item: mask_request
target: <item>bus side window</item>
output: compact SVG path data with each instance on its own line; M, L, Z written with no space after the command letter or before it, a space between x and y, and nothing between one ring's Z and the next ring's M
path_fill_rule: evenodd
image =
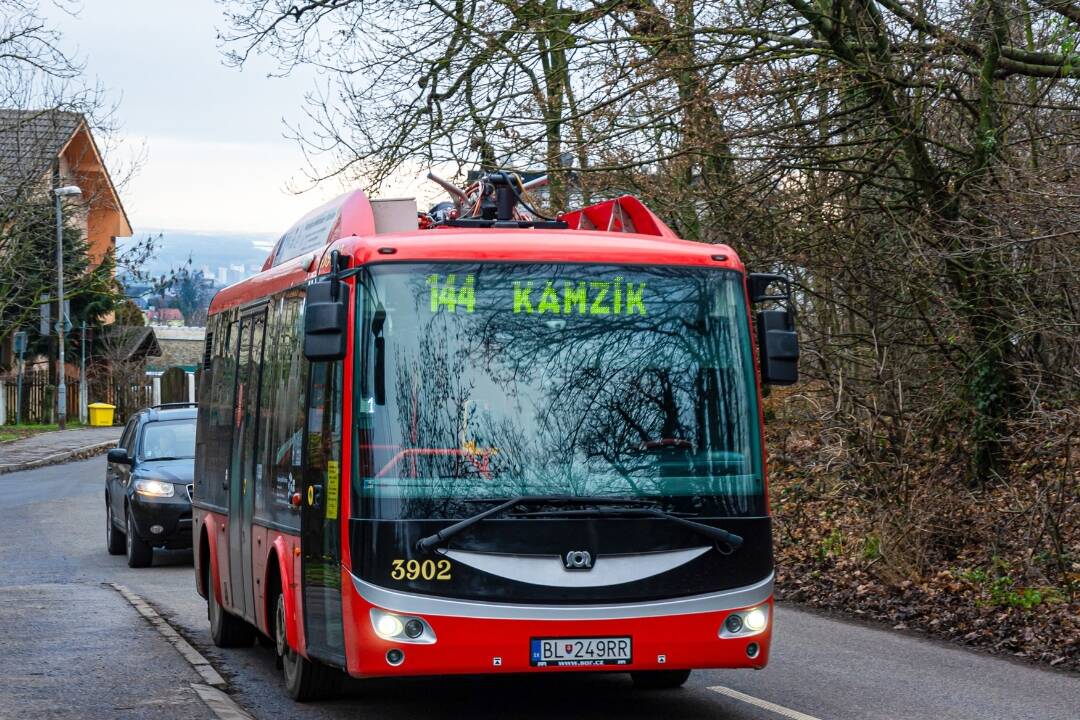
M220 324L215 327L215 336L221 338L219 347L211 362L211 392L209 407L205 459L205 473L200 475L201 485L195 492L199 498L213 505L225 508L228 504L228 495L225 489L224 468L229 466L233 426L233 405L237 349L239 337L239 324L231 319L231 313L227 312L216 320Z
M277 423L273 411L275 401L279 399L282 391L279 380L282 347L285 339L280 332L284 302L283 297L276 297L268 304L265 324L261 376L259 392L258 427L254 459L254 510L256 518L272 518L268 484L268 476L272 476L272 464L268 461L272 456L272 437Z
M273 381L276 387L273 404L270 410L273 419L269 443L268 469L264 477L264 483L267 493L265 511L275 522L299 529L299 516L291 502L292 494L300 491L304 423L306 404L307 363L302 354L303 344L303 291L290 291L281 304L280 312L276 314L273 326L277 339L273 370Z
M342 439L342 378L343 363L339 361L311 363L311 394L307 420L307 450L306 469L310 484L323 485L326 489L326 520L338 520L336 509L340 498L335 491L340 478Z

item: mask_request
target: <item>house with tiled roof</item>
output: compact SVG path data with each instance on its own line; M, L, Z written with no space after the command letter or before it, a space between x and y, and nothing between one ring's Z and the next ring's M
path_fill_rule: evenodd
M116 238L132 236L132 228L85 117L77 113L52 110L26 110L0 109L0 207L13 201L36 196L49 200L51 188L76 184L82 189L82 197L70 204L76 208L69 219L79 226L88 242L91 265L99 264L110 249L115 248Z
M78 113L53 110L25 110L0 108L0 223L7 222L17 208L32 202L51 203L53 188L76 184L82 191L81 196L65 198L65 223L78 228L87 242L90 267L96 267L116 245L116 238L132 236L131 225L86 118ZM14 367L13 328L2 328L0 334L0 369ZM45 361L42 357L28 358L28 363ZM68 362L68 376L73 378L74 367ZM0 246L0 263L5 260Z

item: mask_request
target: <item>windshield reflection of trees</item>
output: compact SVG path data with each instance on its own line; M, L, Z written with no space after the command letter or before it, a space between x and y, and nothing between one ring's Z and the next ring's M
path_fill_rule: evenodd
M384 275L375 282L394 325L387 342L388 379L392 389L374 443L390 449L376 457L376 474L399 479L405 514L416 517L456 512L459 498L551 494L681 497L680 509L743 514L754 510L760 487L753 437L758 425L743 343L748 342L736 274L674 269L643 269L544 265L528 266L485 265L436 268L440 274L475 275L477 304L473 313L430 312L426 268L412 268L409 274ZM514 314L508 300L514 280L573 281L613 277L647 283L647 315Z

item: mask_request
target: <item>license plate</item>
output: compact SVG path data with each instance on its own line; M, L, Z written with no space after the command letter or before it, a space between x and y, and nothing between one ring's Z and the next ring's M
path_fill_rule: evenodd
M574 666L629 665L632 659L632 639L623 637L560 638L531 638L530 664L537 667Z

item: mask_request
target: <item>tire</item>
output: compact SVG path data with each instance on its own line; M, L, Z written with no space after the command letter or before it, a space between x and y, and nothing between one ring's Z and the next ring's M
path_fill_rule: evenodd
M111 504L107 497L106 502L106 540L108 553L111 555L123 555L126 551L126 541L125 534L117 529L115 525L112 513Z
M153 556L153 547L138 537L130 511L126 515L126 553L128 566L132 568L148 567L152 564Z
M286 690L293 699L300 702L335 698L340 691L345 676L341 671L314 660L310 660L297 653L286 640L284 598L279 589L275 605L275 621L274 625L275 647L282 667Z
M254 641L255 629L243 620L230 613L222 607L217 600L215 590L211 583L208 583L207 591L208 615L210 622L211 636L215 646L224 648L241 647L250 647Z
M650 690L669 689L677 689L686 683L691 673L691 670L666 670L664 671L643 671L630 673L636 689Z

